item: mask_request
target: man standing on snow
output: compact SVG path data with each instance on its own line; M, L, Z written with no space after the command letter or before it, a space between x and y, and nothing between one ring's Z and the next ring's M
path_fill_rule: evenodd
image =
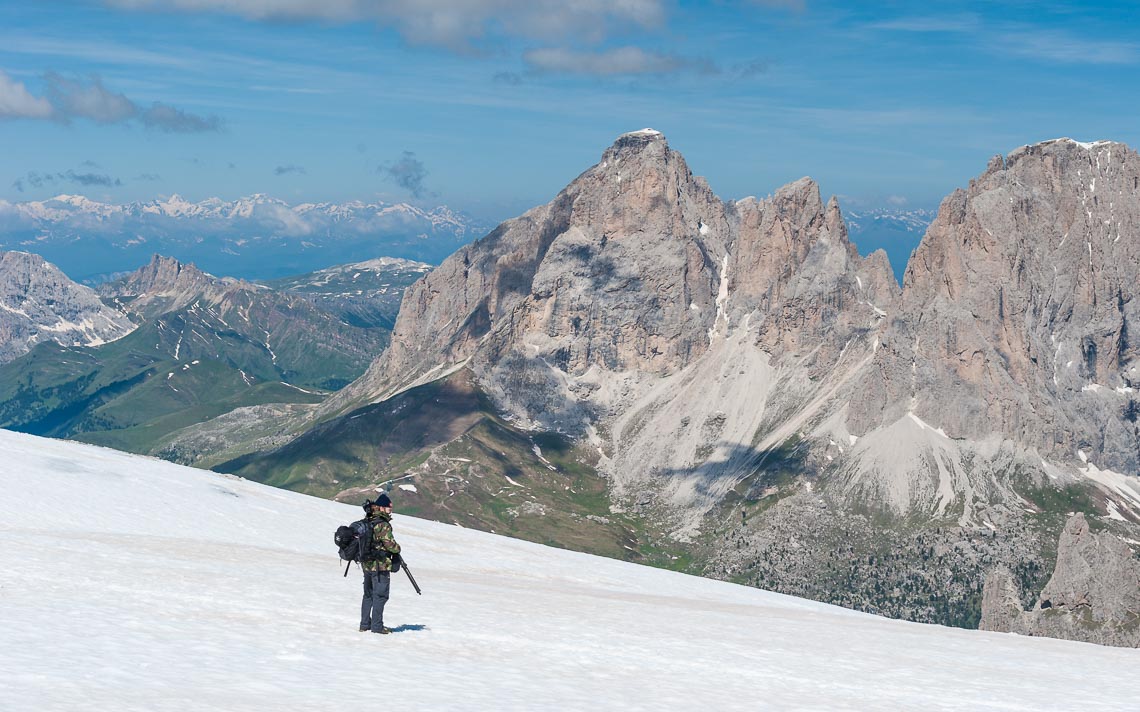
M390 573L394 568L393 561L400 552L400 546L394 539L391 521L392 503L387 494L382 493L375 501L366 501L363 506L368 515L366 520L372 527L372 539L371 554L360 561L364 576L360 626L359 631L386 634L392 631L383 625L383 613L385 605L389 598L390 584Z

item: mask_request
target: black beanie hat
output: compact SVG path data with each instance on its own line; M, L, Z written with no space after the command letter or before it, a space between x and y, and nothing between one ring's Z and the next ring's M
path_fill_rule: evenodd
M386 493L381 493L375 500L372 505L383 507L392 507L392 501Z

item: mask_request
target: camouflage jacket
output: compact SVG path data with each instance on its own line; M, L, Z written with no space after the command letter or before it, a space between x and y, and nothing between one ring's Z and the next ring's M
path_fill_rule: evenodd
M367 521L373 525L372 552L372 559L360 562L363 570L367 572L376 571L391 571L392 555L400 552L400 546L394 539L390 515L385 512L367 516Z

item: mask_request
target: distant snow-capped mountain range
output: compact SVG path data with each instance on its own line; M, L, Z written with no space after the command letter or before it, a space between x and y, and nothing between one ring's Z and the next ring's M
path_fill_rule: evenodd
M341 203L304 203L292 206L285 201L260 193L230 201L214 197L198 202L191 202L176 194L165 198L121 204L101 203L80 195L61 194L47 200L12 203L0 200L0 213L9 218L14 215L27 220L43 223L65 222L81 217L109 220L119 217L203 218L229 220L260 218L281 220L281 227L294 230L299 234L310 234L320 218L347 220L399 215L426 221L435 226L450 226L458 232L464 232L471 224L470 218L445 206L427 210L404 203L393 204L352 201ZM300 222L287 218L286 214L311 218L309 222Z
M47 200L12 203L0 200L0 250L23 250L42 255L82 281L93 282L136 268L155 253L170 255L216 273L252 278L273 278L335 264L365 260L381 256L399 257L437 263L463 244L485 233L485 227L468 215L445 206L427 209L403 203L327 202L294 204L263 194L256 194L231 201L213 198L193 203L177 195L154 200L119 204L101 203L79 195L59 195Z
M858 247L860 253L866 255L877 249L883 249L887 254L896 280L901 284L910 255L918 245L923 235L936 216L937 211L925 209L875 208L869 209L845 211L844 216L850 238Z
M883 227L889 226L896 231L916 234L920 237L937 215L937 211L925 209L913 209L876 208L870 209L846 211L844 216L850 233L857 234L866 231L875 225Z

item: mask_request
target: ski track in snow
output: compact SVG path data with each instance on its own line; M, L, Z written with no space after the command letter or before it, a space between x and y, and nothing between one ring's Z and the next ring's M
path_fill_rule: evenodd
M417 597L402 574L395 576L385 622L398 632L387 637L356 632L361 576L354 569L346 580L330 539L337 525L360 518L359 508L102 448L0 431L0 484L0 710L354 710L376 696L378 706L412 710L655 710L695 706L709 710L1135 710L1140 684L1129 672L1137 662L1137 651L893 621L751 588L570 552L396 514L395 531L425 595Z

